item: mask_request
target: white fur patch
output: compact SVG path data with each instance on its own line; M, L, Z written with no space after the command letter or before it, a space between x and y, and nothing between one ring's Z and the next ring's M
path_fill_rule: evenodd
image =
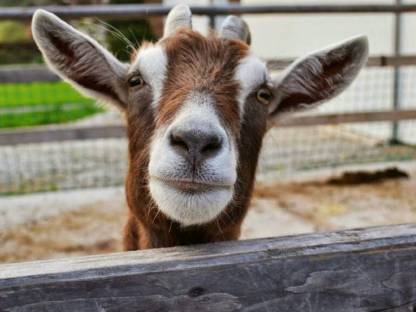
M139 71L143 78L152 88L153 96L152 106L155 107L158 105L163 89L166 76L167 64L167 56L165 52L161 46L157 45L153 45L139 50L136 59L132 65L131 71Z
M150 180L149 185L151 194L159 209L168 216L184 225L202 224L211 221L222 212L233 197L237 166L237 155L235 144L222 127L218 117L213 107L212 97L206 94L191 93L172 123L164 129L158 129L151 147L149 169ZM199 169L196 175L199 182L216 185L205 192L190 194L177 189L166 183L162 180L192 180L190 164L169 145L169 131L175 127L197 131L214 131L222 137L223 144L221 150L214 156L205 160Z
M159 180L151 179L149 184L151 193L157 204L159 209L170 218L186 226L202 224L210 222L218 216L232 198L233 194L233 191L231 187L216 188L202 193L194 194L188 194L182 193L173 187Z
M269 79L267 71L266 64L253 54L249 54L241 60L239 64L236 69L234 79L240 83L240 91L237 99L239 104L240 114L241 118L244 114L244 104L248 95L256 88Z

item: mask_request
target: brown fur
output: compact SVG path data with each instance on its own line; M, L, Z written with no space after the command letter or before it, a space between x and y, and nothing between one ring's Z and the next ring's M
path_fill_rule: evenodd
M195 32L184 29L162 41L168 56L168 74L156 117L150 106L151 95L143 90L130 95L130 105L127 110L129 147L129 168L126 184L126 192L130 215L125 230L124 245L127 250L193 244L238 239L242 222L247 210L253 187L256 166L263 136L266 130L267 109L250 96L247 100L244 122L240 120L236 95L238 91L238 82L233 80L235 69L239 62L248 52L248 46L238 41L229 41L212 36L206 38ZM238 178L235 187L235 196L222 214L210 223L202 225L185 227L169 219L158 210L150 195L147 183L148 178L149 148L150 141L155 128L167 123L172 119L182 104L186 95L192 90L213 94L216 104L216 109L225 127L236 139L239 153Z

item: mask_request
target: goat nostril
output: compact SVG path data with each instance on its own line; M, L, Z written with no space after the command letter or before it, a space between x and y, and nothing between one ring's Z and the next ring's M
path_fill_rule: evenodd
M179 129L173 129L169 135L169 144L175 151L177 153L189 160L189 161L199 163L207 158L215 156L217 152L221 149L223 141L221 136L215 133L209 132L205 132L198 129L187 130Z
M188 145L184 139L179 135L176 135L172 133L170 135L170 144L175 147L177 147L184 150L188 151L189 149Z
M214 138L214 136L209 139L209 140L203 147L201 150L201 153L204 154L214 153L215 152L221 148L222 142L221 138L220 138L216 136Z

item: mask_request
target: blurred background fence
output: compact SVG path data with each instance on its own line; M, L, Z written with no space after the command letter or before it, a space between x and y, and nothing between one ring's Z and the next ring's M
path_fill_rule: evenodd
M0 12L0 114L0 191L1 195L80 188L123 185L127 162L127 146L123 120L120 114L81 96L42 65L40 55L30 39L30 20L35 8L1 7ZM249 5L229 4L209 6L196 6L192 8L194 14L209 17L203 22L214 28L225 14L309 14L354 14L373 13L393 16L392 34L393 53L386 55L372 55L365 70L345 93L316 111L300 115L282 122L270 131L266 137L259 167L258 179L269 178L294 177L298 173L323 168L336 168L348 165L416 160L416 55L402 55L402 15L416 12L416 4L403 4L398 0L393 4L361 5ZM128 58L125 43L112 28L117 28L133 42L157 38L161 32L162 18L170 7L154 4L130 4L126 5L56 6L48 8L95 37L124 60ZM291 58L267 59L270 70L277 72L289 64ZM96 19L105 19L105 23Z

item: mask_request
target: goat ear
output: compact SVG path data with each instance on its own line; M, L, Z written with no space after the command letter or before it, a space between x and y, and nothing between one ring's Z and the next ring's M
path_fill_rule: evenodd
M87 96L95 98L116 104L120 108L124 109L127 104L127 89L125 79L127 71L127 66L123 64L94 40L78 31L71 26L61 20L53 14L43 10L37 10L33 16L32 25L32 30L35 42L41 51L48 66L57 74Z
M274 90L275 100L271 103L269 112L271 117L275 117L281 113L298 111L304 109L312 108L338 95L350 85L366 62L368 55L368 39L364 36L359 36L310 54L296 61L274 81Z

